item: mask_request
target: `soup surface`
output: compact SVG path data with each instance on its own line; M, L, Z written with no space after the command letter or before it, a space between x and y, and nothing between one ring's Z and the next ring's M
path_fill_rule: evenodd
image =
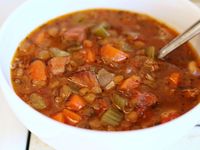
M19 46L13 59L11 70L11 76L14 88L17 95L36 110L54 119L63 123L78 127L97 130L118 131L139 129L153 126L167 122L183 114L198 104L200 97L200 75L199 62L195 53L189 44L185 44L167 56L165 60L160 60L156 57L159 50L161 48L177 35L175 31L163 24L148 16L131 12L105 9L90 10L73 13L55 19L50 21L38 28L25 38Z

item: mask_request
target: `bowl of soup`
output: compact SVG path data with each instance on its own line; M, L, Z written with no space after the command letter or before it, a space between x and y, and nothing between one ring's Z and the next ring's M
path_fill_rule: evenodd
M162 2L142 0L134 1L107 0L97 1L78 0L73 2L62 0L58 2L50 2L46 0L41 2L30 0L17 9L7 20L0 31L0 50L1 63L0 82L7 101L14 113L25 126L45 142L56 149L64 149L69 148L78 149L82 148L93 149L131 149L135 148L146 149L161 149L173 143L188 132L199 120L200 82L199 39L198 37L178 48L162 60L157 58L160 49L188 27L200 18L200 10L187 0L181 1L177 0Z

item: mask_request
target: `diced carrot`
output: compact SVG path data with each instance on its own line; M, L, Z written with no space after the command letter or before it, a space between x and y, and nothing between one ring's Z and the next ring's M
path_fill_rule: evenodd
M64 117L65 115L66 123L67 123L71 125L75 125L79 123L82 119L83 118L79 115L78 114L66 109L64 109L63 111Z
M87 49L86 52L86 61L87 63L91 63L95 61L96 60L96 56L93 50L91 49Z
M81 96L77 95L73 94L75 95L70 96L69 100L66 104L66 107L71 110L76 111L77 111L83 108L86 104L84 100Z
M126 53L120 50L115 48L108 44L106 45L104 45L101 49L101 56L104 61L109 62L119 62L123 61L129 57L130 56Z
M33 61L30 65L28 69L28 73L29 73L31 79L33 80L42 81L47 79L46 70L46 66L44 62L40 60L37 60Z
M65 69L65 65L68 63L69 63L70 60L69 57L55 57L51 59L51 61L50 59L48 63L51 73L52 71L52 74L56 75L64 73Z
M65 123L65 117L62 112L60 112L52 116L53 119L63 123Z
M172 73L169 77L169 81L170 83L173 87L177 87L180 81L180 77L181 77L180 73L176 72Z
M119 87L120 91L121 90L129 91L138 87L139 87L141 80L139 76L133 75L132 76L123 81L121 85Z

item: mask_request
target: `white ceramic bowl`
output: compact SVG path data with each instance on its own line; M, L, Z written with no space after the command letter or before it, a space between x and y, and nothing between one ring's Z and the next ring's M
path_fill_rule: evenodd
M187 0L168 0L164 1L152 0L86 0L61 0L57 1L41 0L30 0L25 3L10 16L1 29L0 34L0 84L7 100L14 113L25 126L45 142L57 149L67 149L67 148L76 150L80 149L95 150L111 149L115 150L128 149L152 150L161 149L174 142L187 133L200 119L200 106L197 106L186 114L168 123L154 127L142 130L122 132L103 132L81 129L62 124L50 119L34 110L26 104L18 97L16 95L12 87L10 77L10 66L13 55L19 43L34 29L40 25L53 18L67 13L79 10L91 8L112 8L128 10L148 14L166 23L181 32L193 23L200 18L200 10L190 2ZM200 40L197 38L192 41L195 48L200 49Z

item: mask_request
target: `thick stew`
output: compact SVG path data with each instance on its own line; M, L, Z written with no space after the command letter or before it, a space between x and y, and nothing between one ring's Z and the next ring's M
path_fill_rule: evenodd
M116 131L131 130L145 128L161 124L169 121L185 113L199 103L200 97L200 63L195 52L189 44L185 44L167 56L165 60L161 60L157 59L157 55L160 48L161 48L176 36L176 32L165 25L148 16L131 12L105 9L90 10L73 13L55 19L50 21L38 28L25 38L18 48L12 62L11 71L13 86L17 95L32 107L42 113L60 122L70 125L83 128L98 130Z

